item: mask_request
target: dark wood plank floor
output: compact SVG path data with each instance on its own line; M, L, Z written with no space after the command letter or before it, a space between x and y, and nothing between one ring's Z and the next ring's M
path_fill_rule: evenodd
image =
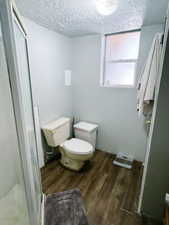
M140 163L135 162L132 170L130 170L113 165L112 161L115 156L111 154L100 151L96 151L96 152L91 164L87 165L81 172L75 172L64 168L60 165L58 159L48 164L46 167L42 169L42 175L43 191L47 194L64 191L69 189L78 188L80 189L83 197L87 213L88 218L90 225L150 225L157 224L153 221L149 221L139 217L136 213L141 175L142 168Z

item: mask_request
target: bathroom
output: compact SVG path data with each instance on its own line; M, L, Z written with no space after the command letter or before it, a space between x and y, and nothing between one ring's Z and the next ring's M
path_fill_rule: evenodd
M109 15L102 15L106 12L101 12L95 0L49 0L24 0L6 1L0 0L0 86L1 97L0 122L3 131L0 135L0 176L1 180L0 191L0 225L22 224L31 225L43 223L45 200L48 194L58 193L74 189L80 190L89 225L150 224L160 224L163 219L166 205L165 200L165 194L169 192L169 182L167 169L169 154L167 150L169 146L167 135L169 131L168 116L168 78L166 74L169 69L167 65L168 43L168 0L127 0L114 0L115 5ZM150 52L154 37L158 33L164 33L161 65L161 82L158 82L152 115L151 124L137 110L137 84ZM127 34L137 39L136 43L126 42L125 50L130 56L129 62L135 66L131 85L112 85L106 80L105 69L105 54L107 50L109 37L118 37L122 42ZM78 171L63 165L60 144L70 138L78 138L77 129L73 126L80 122L86 122L93 125L92 131L96 138L96 144L85 145L85 150L92 145L92 154L82 160ZM51 146L45 137L44 128L65 117L67 136L55 146ZM115 165L113 162L120 152L134 161L131 169ZM134 60L129 54L133 45L137 56ZM114 54L114 63L118 61L118 54ZM13 12L9 9L13 3ZM120 81L117 76L114 81Z

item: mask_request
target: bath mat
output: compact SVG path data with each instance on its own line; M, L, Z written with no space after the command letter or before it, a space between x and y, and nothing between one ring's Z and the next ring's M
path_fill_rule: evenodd
M79 189L75 189L73 190L67 191L48 195L45 204L45 225L89 225L88 222L87 218L85 214L85 211L80 191Z

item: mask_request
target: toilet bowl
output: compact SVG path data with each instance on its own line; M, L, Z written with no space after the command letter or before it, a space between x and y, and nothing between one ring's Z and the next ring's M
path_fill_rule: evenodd
M95 149L96 136L96 132L98 125L85 122L80 122L74 125L75 135L76 138L69 139L70 137L70 119L65 117L51 122L47 124L42 128L47 141L48 145L52 147L56 147L59 146L59 150L61 153L61 159L60 161L63 166L69 168L69 169L78 171L82 168L86 160L87 160L91 159L94 153Z
M82 168L86 160L87 160L91 159L94 153L94 149L92 145L89 143L80 139L74 138L71 139L66 141L62 144L60 146L60 151L62 156L60 161L62 165L70 169L78 171Z

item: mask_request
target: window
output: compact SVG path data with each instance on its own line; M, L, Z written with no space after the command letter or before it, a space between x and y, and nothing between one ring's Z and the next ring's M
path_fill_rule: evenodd
M129 32L121 33L117 34L105 35L105 44L104 63L102 76L102 86L123 87L134 87L135 83L135 72L138 55L139 49L140 31L131 31Z

